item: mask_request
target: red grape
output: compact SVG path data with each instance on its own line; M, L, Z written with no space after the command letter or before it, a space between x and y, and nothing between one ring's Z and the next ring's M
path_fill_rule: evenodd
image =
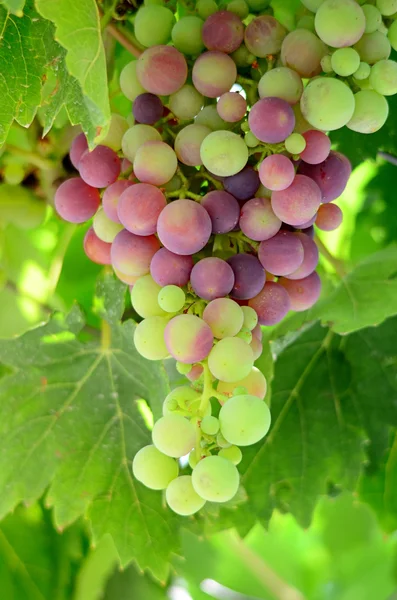
M116 181L121 171L121 161L117 154L109 147L99 145L92 151L86 151L82 156L79 163L79 170L81 178L89 185L98 188L104 188Z
M166 199L163 193L156 187L150 184L143 183L139 183L128 188L121 194L118 205L117 210L120 221L127 230L137 235L146 236L156 233L157 229L157 221L161 212L166 205Z
M280 231L272 238L262 242L259 247L258 253L258 257L265 270L276 276L287 275L295 271L299 268L303 261L304 257L304 248L298 236L292 232L286 231Z
M209 257L201 260L196 263L193 268L190 277L190 282L195 293L202 299L209 300L226 296L230 293L234 285L235 278L234 273L230 265L225 261L216 257Z
M290 225L297 226L309 220L316 214L321 202L321 192L319 186L311 178L304 175L296 175L292 184L286 189L282 191L274 191L272 194L271 202L274 213L284 222Z
M100 196L98 190L84 182L81 178L76 177L65 181L58 188L55 194L55 207L59 215L67 221L74 223L82 223L93 217L97 210L100 204Z
M112 265L126 275L131 275L135 276L149 274L151 260L159 248L160 244L155 236L138 236L126 230L122 230L115 238L111 246L111 253Z
M83 243L85 252L88 258L93 262L103 265L107 265L111 264L111 244L104 242L98 238L91 226L87 231Z
M258 316L259 324L268 326L277 324L284 318L291 308L291 304L289 296L286 290L277 282L268 281L258 295L249 301L249 306L257 312Z
M159 217L157 225L158 233L161 242L167 249L176 254L187 255L191 255L201 250L207 243L210 237L212 230L212 225L210 217L204 207L194 201L185 199L181 199L172 202L164 208Z
M268 97L270 98L263 98L256 102L252 107L248 117L249 126L253 134L262 142L275 144L284 141L293 131L295 124L295 116L292 108L286 101L279 98Z

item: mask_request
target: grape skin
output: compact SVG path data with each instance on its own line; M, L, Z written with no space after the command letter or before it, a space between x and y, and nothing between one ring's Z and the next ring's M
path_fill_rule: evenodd
M318 78L309 82L302 95L300 104L303 115L310 124L315 128L328 131L339 129L348 123L352 117L355 109L355 99L353 94L349 87L341 81L333 78Z
M137 76L137 62L138 61L134 60L125 65L120 74L120 87L123 94L128 100L134 101L136 97L146 91L140 83Z
M273 237L265 241L261 242L258 252L258 257L265 270L277 276L286 275L292 273L301 266L304 258L304 248L298 236L288 231L280 231Z
M108 217L110 219L116 223L120 223L117 211L118 202L121 194L133 184L131 181L125 180L118 180L106 188L102 197L102 206L105 213Z
M244 168L248 160L248 149L242 138L238 135L232 132L226 131L214 131L205 137L201 145L200 154L202 162L207 169L212 173L219 176L229 176L234 175Z
M197 262L194 266L191 273L190 280L193 289L197 296L206 300L211 300L226 296L230 293L234 285L235 280L233 270L227 262L217 257L207 257Z
M237 492L239 485L239 475L236 467L228 460L219 456L210 456L201 460L192 471L192 484L197 494L204 499L211 502L226 502L232 499Z
M244 36L245 45L252 54L258 57L265 57L270 54L276 54L280 51L283 40L287 33L286 29L273 17L269 15L260 15L252 20L246 28Z
M382 60L373 65L369 78L370 83L376 92L385 96L397 94L397 62L390 60Z
M267 390L267 381L261 371L254 366L250 373L245 378L233 383L219 382L216 390L220 393L231 397L235 389L241 387L246 389L248 394L263 399L265 398Z
M316 213L322 200L320 188L315 181L305 175L300 174L295 176L293 183L286 190L280 191L273 191L271 201L272 208L277 217L285 223L293 226L297 226L311 219Z
M100 196L98 190L84 182L81 178L77 177L64 181L58 188L55 194L55 198L54 202L57 213L65 220L72 223L82 223L92 218L99 208L100 202Z
M190 55L197 55L204 49L204 45L202 37L203 20L196 16L188 15L179 19L172 29L171 35L174 46L182 53Z
M391 52L391 46L387 37L379 31L368 34L364 34L359 41L355 44L354 49L357 50L362 61L372 65L383 59L388 59Z
M146 318L153 316L165 316L166 312L161 308L158 302L158 297L159 293L162 288L156 283L150 275L146 275L139 278L134 285L133 289L131 291L131 302L134 309L141 317Z
M81 158L84 153L88 148L87 140L84 134L85 133L81 133L75 137L72 143L70 148L69 155L71 162L76 169L78 169L79 163Z
M111 243L119 232L123 229L123 226L114 222L108 218L102 207L98 209L98 210L94 217L93 222L93 228L97 236L104 242Z
M133 164L134 172L137 178L143 183L147 183L159 186L168 182L175 174L178 164L177 157L173 149L167 143L160 141L148 141L138 148L136 152Z
M200 55L194 64L192 74L193 84L198 91L205 96L211 98L216 98L229 91L236 80L237 74L237 69L235 64L231 58L226 54L216 51L209 51Z
M149 93L143 93L136 97L133 103L133 107L132 109L134 117L140 124L154 125L163 115L163 105L160 99L156 95Z
M240 201L245 201L253 198L259 188L260 182L258 173L252 166L246 166L241 171L236 174L223 179L223 184L226 191Z
M95 263L103 265L107 265L111 264L111 244L103 241L98 238L94 231L93 227L90 227L87 231L84 238L83 246L85 253L90 260Z
M293 182L295 175L295 169L293 164L289 158L281 154L274 154L265 158L259 166L259 178L263 185L270 190L275 191L280 191L289 187Z
M201 250L207 243L210 237L212 230L212 225L210 217L204 207L194 201L185 199L181 199L172 202L166 206L160 214L157 224L157 230L160 241L167 249L176 254L185 255L191 255Z
M210 352L213 344L213 335L211 330L205 321L194 315L188 314L183 314L177 316L170 320L165 329L164 335L166 347L173 358L183 363L192 364L204 360Z
M183 416L175 414L169 414L160 418L154 425L152 432L152 439L155 446L159 451L168 456L175 458L179 458L188 454L194 446L196 434L193 424Z
M262 98L253 105L249 113L248 120L249 125L252 132L260 141L273 144L282 142L292 133L295 125L295 118L293 110L287 102L279 98Z
M133 162L139 148L145 143L151 141L161 141L161 135L154 127L143 124L137 124L127 130L122 139L122 149L123 153L129 160Z
M167 323L167 319L159 316L154 316L145 319L139 323L136 327L134 335L134 343L136 348L140 355L149 360L161 360L167 357L169 353L165 344L164 338L165 330Z
M167 44L170 38L175 21L174 13L166 7L155 4L147 6L141 6L137 12L134 22L134 30L137 40L144 46L149 47L161 44Z
M204 98L192 85L186 84L179 90L170 96L168 105L171 111L178 118L182 120L189 120L194 118L200 111L204 102Z
M229 298L218 298L208 303L203 312L203 319L210 327L214 336L219 339L226 337L233 337L238 333L243 325L244 319L244 314L238 304Z
M288 67L299 74L302 78L312 78L321 73L321 60L327 53L327 48L323 42L313 33L305 29L297 29L287 35L284 40L281 49L281 60L284 66Z
M229 263L233 270L235 277L235 283L230 295L233 298L240 300L248 300L258 294L265 284L266 276L264 269L258 259L254 256L244 253L240 253L229 258L227 262Z
M301 79L297 72L287 67L279 67L270 70L262 76L258 84L258 91L260 98L269 97L277 97L282 99L292 105L296 104L300 99L303 92L303 84Z
M217 234L226 233L233 230L238 223L240 212L240 208L236 199L229 192L222 190L213 190L206 194L201 200L201 204L206 210L210 217L212 225L212 233Z
M247 106L246 102L243 96L236 92L225 92L219 99L217 105L217 110L220 116L224 121L233 123L237 122L243 118L246 112Z
M304 256L302 264L294 271L289 274L285 275L288 279L301 279L311 274L317 266L319 258L319 252L316 244L307 234L298 232L293 234L300 239L304 252ZM323 203L319 208L316 218L316 223L317 225L318 214L324 206L330 206Z
M188 71L187 63L183 55L177 49L170 46L163 45L159 45L146 49L140 56L137 61L137 76L140 83L146 91L153 94L166 96L177 92L186 82Z
M350 46L358 42L364 33L366 24L363 9L353 0L325 0L316 12L315 23L316 32L320 39L328 45L335 48L340 48Z
M321 131L314 130L310 130L303 133L303 136L306 141L306 146L300 156L303 161L309 164L318 164L326 160L329 155L331 147L331 139Z
M131 233L126 230L122 230L115 238L111 247L111 254L112 264L123 273L135 276L149 274L150 264L152 258L159 248L160 244L155 236L137 236Z
M222 407L219 414L219 419L221 432L224 437L229 443L239 446L246 446L254 444L261 440L267 433L270 427L271 419L269 408L265 402L256 396L246 395L238 395L229 399Z
M190 277L190 273L193 267L193 261L191 256L184 256L172 253L166 248L162 248L154 254L150 264L150 272L153 278L160 286L173 285L177 285L181 287L185 286L188 282Z
M291 302L288 294L284 288L277 282L268 281L258 295L250 300L249 301L249 306L253 308L258 314L259 324L268 326L277 324L284 318L291 308Z
M202 163L200 152L201 145L205 138L211 133L211 129L202 125L192 124L185 127L179 131L175 139L174 145L174 149L179 161L188 166L200 166Z
M134 477L149 489L158 490L166 489L169 484L178 477L179 470L177 461L165 455L152 445L148 445L140 449L134 457L132 465L132 469Z
M321 191L321 203L327 203L339 197L346 187L351 173L351 166L349 160L342 154L332 150L325 161L316 165L309 165L302 162L299 167L299 173L308 176L317 184Z
M252 350L248 344L242 340L236 337L228 337L220 340L212 349L208 357L208 366L213 376L217 379L227 382L232 382L237 381L247 376L252 369L254 360Z
M332 203L322 204L318 210L317 217L315 223L318 228L324 231L332 231L338 228L342 222L343 218L343 214L340 208L336 205Z
M291 309L297 312L303 311L309 309L316 303L319 298L321 290L321 281L317 273L313 272L312 274L305 278L298 280L294 280L283 278L279 278L279 285L283 286L287 292L291 303Z
M206 501L198 495L194 488L193 488L191 476L184 475L175 479L168 485L166 492L166 500L169 507L177 514L183 516L188 516L197 513L204 505Z
M244 26L240 18L232 12L226 11L219 11L208 17L205 22L202 31L202 37L204 44L208 50L222 52L229 54L236 50L241 44L244 38Z
M81 157L79 163L79 170L81 178L89 185L96 188L101 188L106 187L116 181L121 171L121 163L120 159L114 151L106 146L99 145L92 151L87 150Z
M150 184L142 183L138 183L126 189L120 196L117 208L117 213L120 221L128 231L140 236L147 236L156 233L157 229L157 221L160 214L166 205L166 199L163 193L156 187Z

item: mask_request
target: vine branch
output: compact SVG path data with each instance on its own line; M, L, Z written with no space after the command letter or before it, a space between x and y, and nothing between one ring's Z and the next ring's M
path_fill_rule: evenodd
M110 35L115 39L128 51L137 58L142 54L142 50L135 44L133 40L126 36L124 32L122 32L118 26L113 23L109 23L106 28Z

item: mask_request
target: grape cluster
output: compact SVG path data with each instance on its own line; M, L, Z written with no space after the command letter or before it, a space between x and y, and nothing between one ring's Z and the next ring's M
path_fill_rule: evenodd
M327 132L346 126L356 132L372 133L384 125L389 111L385 96L397 93L397 64L389 59L391 47L397 49L397 0L379 0L366 4L352 0L302 0L295 30L289 32L272 15L267 0L233 0L221 8L212 0L199 0L191 13L178 19L161 1L146 0L134 19L136 39L146 48L137 60L126 65L120 76L120 88L133 105L129 119L113 114L107 137L91 152L83 133L74 138L69 157L80 175L59 185L54 202L60 217L77 224L94 218L84 240L85 253L96 263L112 265L116 276L130 286L132 306L141 318L133 337L138 352L148 360L176 359L177 369L193 383L173 390L164 401L163 416L153 425L152 444L140 450L133 461L134 476L149 488L166 491L166 501L175 512L186 516L200 510L206 501L223 503L235 497L239 484L240 447L256 443L266 435L270 425L270 411L265 401L266 379L253 365L262 352L261 327L278 324L290 310L303 312L318 301L321 285L316 269L319 260L313 225L326 232L336 229L342 221L342 210L333 202L345 189L352 169L347 158L332 148ZM192 474L178 477L178 458L188 455Z

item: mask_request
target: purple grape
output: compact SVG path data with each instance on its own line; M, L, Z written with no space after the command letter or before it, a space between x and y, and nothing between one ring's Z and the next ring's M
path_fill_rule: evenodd
M283 278L279 278L279 285L283 286L289 296L291 305L291 309L298 312L306 310L312 307L317 301L321 292L321 281L317 273L313 272L308 276L302 279L294 280Z
M133 184L133 182L126 180L117 180L116 182L107 187L103 194L102 201L102 206L104 211L108 218L117 223L121 223L120 222L117 212L117 208L120 196L123 192Z
M252 107L248 117L248 123L253 134L261 141L267 143L278 143L282 142L293 132L295 124L295 117L294 112L290 105L284 100L279 98L268 97L258 100Z
M277 282L268 281L258 295L249 301L249 306L257 312L258 316L259 324L269 326L277 324L284 318L291 308L291 302L287 291Z
M254 197L260 185L260 182L258 172L248 165L237 174L223 178L224 189L239 200L248 200Z
M95 263L103 265L111 265L111 244L104 242L98 238L91 226L87 231L85 235L83 244L85 253L90 260Z
M115 238L111 246L111 253L112 265L118 270L126 275L131 275L135 276L148 274L150 270L150 263L155 253L159 250L160 244L155 236L138 236L126 230L122 230Z
M258 294L265 284L266 278L266 274L260 262L255 256L249 254L241 253L230 257L227 261L232 268L235 278L235 282L232 290L230 294L231 297L240 300L249 300Z
M209 215L212 223L212 233L217 234L223 234L232 231L238 223L240 212L240 208L238 202L232 195L225 191L219 190L215 190L206 194L201 201L201 205L205 208Z
M227 296L231 291L234 285L235 279L233 270L227 262L219 258L213 257L209 257L201 260L194 265L190 277L190 282L195 293L201 298L207 300L212 300Z
M251 239L257 241L262 241L267 240L275 236L280 229L282 222L274 213L272 209L270 200L267 198L253 198L244 204L241 210L241 214L239 222L240 227L244 234Z
M294 233L287 231L280 231L272 238L262 242L259 247L258 253L258 257L265 270L274 275L280 276L292 273L298 269L302 263L304 258L304 248L298 236Z
M311 239L313 240L315 235L314 229L313 225L307 228L303 228L301 229L301 233L305 234L307 236Z
M280 154L274 154L265 158L259 166L259 177L262 184L271 191L280 191L289 187L293 182L295 175L295 170L294 165L288 157Z
M57 212L63 219L72 223L82 223L92 218L98 209L100 202L100 196L98 190L84 182L80 177L75 177L63 182L56 191L54 203Z
M72 142L70 149L69 155L71 162L76 169L78 169L80 160L84 152L88 150L88 146L86 138L84 133L80 133L80 134L76 136Z
M351 173L351 165L348 159L339 152L331 151L327 159L322 163L315 165L310 165L302 161L299 166L299 173L307 176L313 179L317 184L321 191L322 199L322 203L327 203L339 197L346 187Z
M319 252L316 244L310 237L310 236L302 232L298 232L294 234L300 241L303 247L304 254L302 264L294 271L285 275L288 279L293 279L293 280L305 278L313 272L317 266L319 258Z
M142 53L137 61L136 72L138 80L144 89L153 94L164 96L170 95L176 92L183 86L186 81L188 70L187 64L185 58L182 53L172 46L162 45L156 45L147 49Z
M108 186L116 181L121 171L121 161L117 154L110 148L106 146L99 145L91 152L87 150L82 156L79 163L79 170L81 178L89 185L98 188L103 188Z
M180 362L190 364L202 361L207 357L212 348L213 342L213 335L211 329L203 320L196 316L189 314L183 314L175 317L170 320L165 329L164 336L166 346L171 356Z
M166 199L163 193L156 187L150 184L142 183L138 183L126 189L120 196L117 211L119 219L127 230L137 235L144 236L151 235L157 232L157 221L160 214L166 205Z
M197 253L208 243L212 230L212 224L209 215L203 206L194 201L185 199L180 199L172 202L166 206L160 214L157 225L157 230L160 241L167 249L176 254L185 255L191 255Z
M304 230L309 228L314 224L315 220L316 222L317 212L312 218L305 222L300 224L294 228L297 229Z
M306 147L300 154L301 159L308 164L318 164L326 160L329 155L331 147L331 139L324 133L317 130L308 130L302 134L306 141Z
M208 50L220 51L229 54L235 51L242 43L244 36L244 26L240 18L230 11L218 11L207 18L204 23L202 31L202 37L204 44Z
M191 256L184 256L172 253L167 248L161 248L154 255L150 264L150 272L155 282L159 285L163 287L167 285L176 285L183 288L189 281L191 271L193 267L193 260Z
M152 125L156 123L163 115L163 105L160 99L156 95L149 93L143 93L136 97L133 103L132 113L138 123Z
M343 214L341 210L337 205L330 203L326 204L322 204L319 209L317 215L315 222L316 226L320 229L324 231L332 231L338 228L342 222L343 218Z
M316 214L321 202L321 192L319 186L309 177L300 174L295 176L293 183L286 189L282 191L273 191L271 199L271 204L274 212L283 222L295 227L309 220Z

